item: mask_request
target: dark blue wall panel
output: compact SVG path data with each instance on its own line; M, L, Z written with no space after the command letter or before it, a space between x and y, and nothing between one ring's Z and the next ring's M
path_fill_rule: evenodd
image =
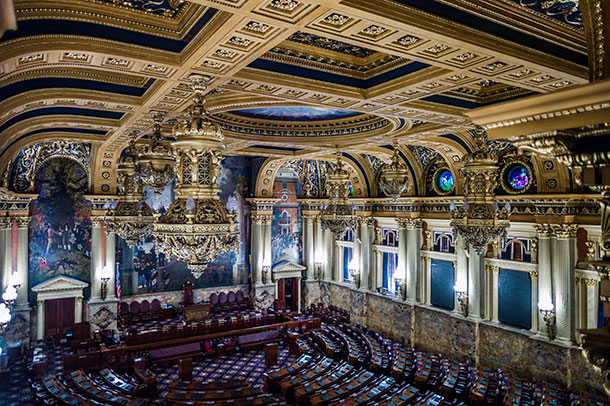
M455 281L454 266L453 262L438 260L433 258L431 265L431 303L435 306L453 310L454 308L454 289Z
M498 278L498 317L500 322L522 328L527 329L531 329L531 282L528 272L524 272L501 269Z

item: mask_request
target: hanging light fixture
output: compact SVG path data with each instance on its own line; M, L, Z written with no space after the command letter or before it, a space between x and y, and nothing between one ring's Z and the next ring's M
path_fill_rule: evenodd
M400 158L397 142L395 143L393 152L392 161L390 164L384 163L380 169L379 182L379 187L382 192L394 200L396 200L404 193L409 191L412 186L409 176L407 167Z
M222 151L225 147L222 142L223 136L220 126L210 121L204 106L204 92L210 77L196 74L189 76L195 93L189 121L176 125L174 132L177 140L171 143L177 162L177 197L164 214L154 223L154 233L159 251L169 257L173 256L186 263L196 278L200 277L209 262L213 261L220 253L239 250L238 225L233 212L229 212L218 196L220 189L217 182L221 174Z
M120 237L131 247L148 235L152 234L153 228L153 211L144 201L144 186L140 178L135 176L136 170L137 148L135 142L135 133L131 133L128 149L128 155L120 158L117 169L117 184L119 195L119 202L107 203L105 207L107 211L105 219L108 231L114 233Z
M337 151L337 162L334 169L329 171L326 183L326 188L329 199L329 202L320 215L320 219L322 228L327 229L334 233L336 238L342 238L348 230L355 227L357 223L357 218L352 209L349 199L349 173L343 167L341 159L341 152Z
M138 157L136 163L136 175L149 189L152 193L161 193L167 184L175 178L175 159L171 149L163 139L161 131L161 124L163 120L164 112L151 111L151 115L154 122L154 127L151 136L151 143L141 145Z
M508 202L502 209L495 200L495 190L498 184L498 158L497 154L490 152L487 143L486 131L481 127L477 127L472 133L475 143L475 147L471 153L465 155L462 159L464 165L460 170L464 178L464 203L462 207L455 207L454 203L451 204L452 216L451 224L455 232L463 237L467 243L471 244L479 255L485 254L488 244L493 243L496 239L505 237L509 226L510 206Z

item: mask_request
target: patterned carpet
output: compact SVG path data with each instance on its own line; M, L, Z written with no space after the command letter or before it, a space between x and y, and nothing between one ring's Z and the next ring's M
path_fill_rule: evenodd
M252 386L263 386L262 378L263 373L276 367L264 367L264 350L258 350L229 355L218 358L202 359L193 364L193 378L205 381L208 380L247 379ZM10 384L5 388L0 389L0 406L28 406L33 405L24 365L20 361L11 366ZM178 365L152 367L153 372L157 375L159 395L164 396L167 392L168 385L173 381L178 379ZM51 350L52 363L55 373L59 374L63 373L63 355L68 349L61 349ZM289 353L287 344L279 347L278 358L278 364L281 368L297 359ZM159 398L153 402L159 405L164 405L164 400Z

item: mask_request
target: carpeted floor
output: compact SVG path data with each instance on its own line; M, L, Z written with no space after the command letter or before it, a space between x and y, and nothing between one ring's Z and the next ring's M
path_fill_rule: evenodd
M276 367L264 367L264 350L258 350L242 353L233 354L217 358L201 359L193 364L193 378L204 381L209 380L246 379L252 386L263 386L262 376L265 372ZM33 405L24 365L20 361L11 366L10 384L6 388L0 389L0 406L18 406ZM157 375L159 393L161 397L167 393L168 384L178 379L178 365L160 367L152 367L153 372ZM52 358L51 363L56 374L63 374L63 354L66 349L57 349L50 352ZM278 358L278 366L282 367L296 360L294 356L289 353L287 344L279 347ZM163 399L159 398L154 403L160 405L164 404Z

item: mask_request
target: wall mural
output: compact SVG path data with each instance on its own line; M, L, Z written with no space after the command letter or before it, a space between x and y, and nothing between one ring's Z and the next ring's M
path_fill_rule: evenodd
M29 286L33 286L58 275L65 275L90 283L91 233L91 203L83 197L89 185L86 171L80 164L71 159L63 158L53 158L40 166L34 179L34 189L40 196L31 202L30 207L31 222L29 228Z
M279 198L280 200L274 207L272 226L272 265L285 261L301 264L302 258L302 220L300 203L297 201L300 191L299 181L296 174L289 170L281 169L276 176L274 183L273 194L273 198Z
M153 236L136 245L133 250L133 272L137 273L137 294L180 290L182 285L189 280L197 288L206 288L230 285L247 282L249 229L247 226L248 218L245 208L245 199L250 193L250 179L251 165L249 157L225 157L222 163L222 173L218 183L221 190L219 194L221 201L227 205L228 209L236 211L240 229L240 251L220 254L215 261L209 263L207 269L199 279L195 279L185 263L168 258L156 251ZM146 200L154 209L162 211L171 204L173 197L171 185L159 195L149 194ZM126 272L130 271L127 264L121 264L120 272Z

